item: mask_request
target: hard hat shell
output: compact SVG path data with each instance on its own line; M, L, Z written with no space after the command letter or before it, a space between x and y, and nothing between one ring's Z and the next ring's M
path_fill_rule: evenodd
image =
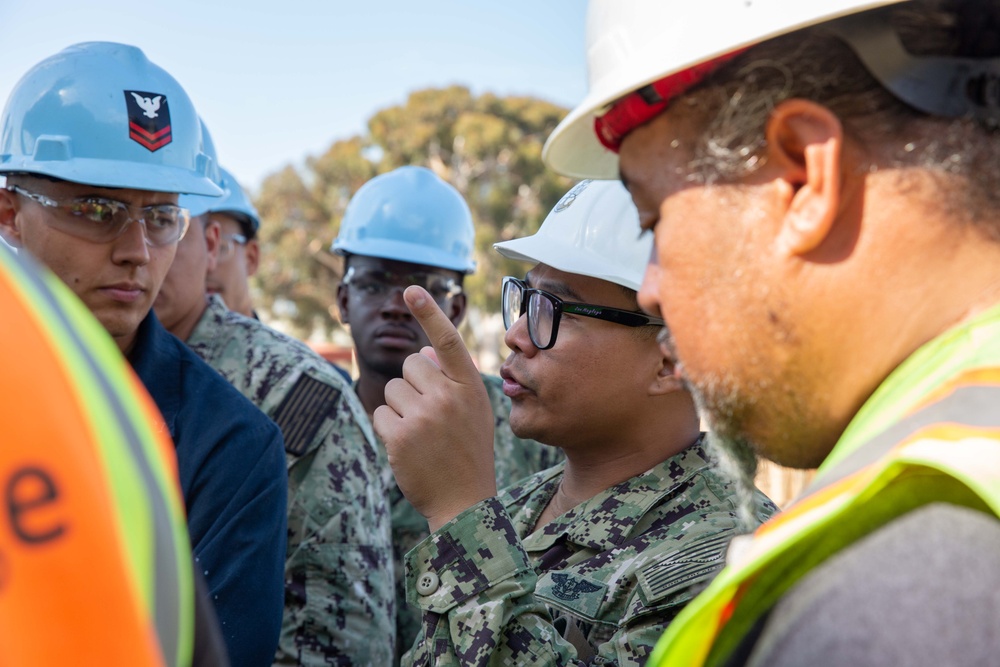
M223 190L223 195L219 197L212 197L197 195L182 195L179 199L179 205L189 210L192 217L198 216L208 213L223 213L231 215L244 227L248 226L255 235L260 225L259 215L246 193L240 185L233 174L219 165L218 169L220 177L217 183Z
M594 131L594 119L619 98L657 80L751 45L826 21L906 0L811 0L799 2L784 0L717 0L698 2L674 0L590 0L587 19L587 54L589 93L552 132L543 149L543 160L553 170L576 178L618 178L618 155L601 145Z
M165 192L219 195L221 190L210 180L212 162L201 150L202 140L198 116L188 95L172 76L148 60L140 48L111 42L90 42L73 45L33 66L15 86L0 117L0 173L29 172L89 185Z
M371 179L356 192L348 205L331 250L342 255L357 254L443 268L466 273L474 272L474 227L469 207L455 188L424 167L405 166Z
M639 216L629 193L619 181L600 181L584 180L566 193L545 219L537 233L531 236L495 244L493 248L506 258L533 263L542 263L562 271L601 279L638 291L653 248L652 234L640 235Z

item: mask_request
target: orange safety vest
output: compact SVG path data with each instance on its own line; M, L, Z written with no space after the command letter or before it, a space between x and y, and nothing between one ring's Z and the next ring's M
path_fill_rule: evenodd
M762 615L768 612L803 576L830 556L910 510L932 502L947 502L1000 516L1000 392L1000 310L996 308L981 319L922 351L910 366L870 400L863 419L852 425L853 444L843 449L839 443L832 466L824 465L819 480L826 484L761 526L736 561L724 568L710 586L681 612L655 647L647 665L658 667L694 667L723 664ZM971 347L973 351L946 378L948 352ZM895 423L884 418L884 412L898 413Z
M0 665L111 665L187 667L192 659L194 624L194 589L191 558L173 452L166 430L151 400L103 328L63 284L32 262L0 246L0 602Z

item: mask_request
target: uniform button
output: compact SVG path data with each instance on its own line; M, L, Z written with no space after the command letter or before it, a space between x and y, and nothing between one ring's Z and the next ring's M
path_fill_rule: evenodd
M440 582L439 578L434 572L428 572L421 575L418 580L416 585L417 591L420 595L425 596L432 594L438 589Z

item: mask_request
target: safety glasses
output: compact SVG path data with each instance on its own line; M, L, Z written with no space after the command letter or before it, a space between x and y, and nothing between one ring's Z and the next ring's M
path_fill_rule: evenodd
M454 278L434 273L415 273L404 275L383 271L364 268L358 268L351 266L343 278L343 284L348 285L352 295L368 303L384 303L396 290L401 292L411 285L417 285L424 288L439 305L445 305L449 298L456 296L462 292L462 288Z
M244 246L248 243L248 239L245 235L236 233L230 234L223 234L220 239L218 254L218 262L226 261L235 256L237 246Z
M502 279L502 312L505 329L509 329L522 315L527 315L527 325L529 336L533 345L540 350L550 349L555 344L561 317L563 313L598 319L630 327L651 326L664 326L664 320L648 316L642 313L593 304L564 301L558 297L544 290L528 287L526 283L516 278L508 276Z
M148 245L156 247L169 245L182 239L188 228L190 219L187 209L171 204L162 204L143 207L137 210L138 216L133 216L133 207L123 202L103 197L92 196L61 200L28 191L16 185L8 185L6 189L46 207L55 209L56 214L45 219L50 226L77 238L97 243L111 242L123 235L131 222L139 220L145 231L145 240Z

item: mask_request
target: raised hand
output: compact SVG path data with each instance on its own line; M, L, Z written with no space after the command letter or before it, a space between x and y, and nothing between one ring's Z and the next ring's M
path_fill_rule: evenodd
M428 520L431 531L435 531L467 508L497 493L493 463L493 415L483 382L456 328L423 288L410 285L403 294L406 304L427 335L432 345L407 358L403 366L403 377L390 380L385 389L386 403L374 412L374 428L385 443L397 484L407 498Z

